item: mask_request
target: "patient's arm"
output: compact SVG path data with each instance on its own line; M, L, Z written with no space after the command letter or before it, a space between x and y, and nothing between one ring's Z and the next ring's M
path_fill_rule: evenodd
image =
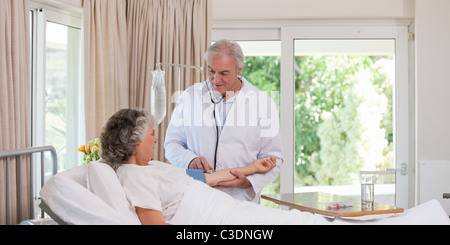
M136 211L140 220L143 225L170 225L164 221L162 214L162 212L144 208L136 207Z
M258 159L254 161L250 164L246 166L237 168L221 170L214 172L210 174L205 174L207 184L211 186L216 186L219 182L228 181L236 179L236 176L230 173L232 170L240 172L245 175L250 175L256 173L266 173L276 166L276 160L273 156L268 159Z

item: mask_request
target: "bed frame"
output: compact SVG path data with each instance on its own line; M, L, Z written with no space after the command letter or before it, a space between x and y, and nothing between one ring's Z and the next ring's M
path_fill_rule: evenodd
M34 201L36 198L33 187L34 183L33 172L34 166L39 163L44 163L45 152L50 152L52 160L52 176L56 175L57 171L57 156L55 148L52 146L40 146L36 147L33 147L21 149L5 151L0 153L0 159L6 159L6 180L5 178L6 186L6 190L10 189L10 159L15 158L17 166L20 173L21 166L27 162L22 162L22 156L30 155L30 191L30 197L29 210L31 215L34 215ZM6 224L8 225L12 223L10 219L10 214L11 210L10 203L10 196L9 191L6 191L5 195L6 197ZM21 175L19 173L17 182L18 184L18 196L21 197L21 193L23 188L21 179ZM45 178L44 173L45 175L44 167L40 167L41 188L43 186ZM20 207L18 210L18 218L21 222L24 219ZM35 161L35 159L31 156L36 153L40 153L40 161ZM22 201L20 197L18 201L18 206L21 207L22 205ZM42 209L41 211L41 217L45 216ZM45 165L43 164L41 166Z

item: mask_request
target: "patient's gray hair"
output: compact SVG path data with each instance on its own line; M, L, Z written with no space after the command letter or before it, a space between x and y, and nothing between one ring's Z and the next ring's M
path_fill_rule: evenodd
M228 55L232 57L235 61L237 68L239 69L243 67L245 59L245 57L242 50L240 46L237 42L229 40L224 39L216 42L210 46L207 50L205 54L205 58L208 62L209 56L211 54Z
M157 124L156 121L152 115L148 111L141 109L122 109L117 112L110 118L108 120L102 131L100 138L102 151L101 156L103 160L107 162L115 171L123 163L127 161L133 154L136 147L136 144L142 142L149 125L150 123L154 128Z

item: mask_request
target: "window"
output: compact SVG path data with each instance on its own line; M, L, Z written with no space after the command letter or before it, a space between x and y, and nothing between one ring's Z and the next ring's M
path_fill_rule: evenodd
M247 60L242 74L261 89L277 91L278 97L274 98L279 106L282 139L285 160L280 174L279 187L273 188L273 182L262 193L292 193L305 190L308 186L326 185L316 180L324 181L317 169L318 165L311 167L311 161L318 163L317 157L320 152L320 145L314 149L305 149L314 145L308 141L319 143L317 131L325 118L331 120L338 118L337 114L344 104L342 92L348 87L357 86L349 81L361 80L357 77L368 69L376 72L369 72L371 85L370 90L375 92L378 102L386 105L382 112L376 114L383 117L383 122L378 121L374 130L366 131L366 135L377 134L376 138L368 138L374 142L382 142L376 151L382 151L379 159L369 167L356 166L351 176L344 176L338 184L330 184L338 186L348 183L359 189L355 179L360 170L378 170L383 173L386 168L398 170L393 172L395 184L390 179L385 182L391 184L388 191L389 201L381 200L399 207L409 208L414 202L412 191L414 187L414 175L407 175L414 162L414 144L409 138L414 135L413 102L413 87L410 83L411 70L409 54L410 50L408 39L408 23L371 23L347 21L340 22L326 21L298 21L298 23L270 22L239 22L234 23L218 22L212 32L212 40L226 39L237 40L241 45ZM312 94L310 86L322 86ZM342 180L349 177L353 178L352 183ZM257 71L261 65L269 69ZM268 45L270 43L278 43L278 47ZM337 135L338 130L327 130ZM408 171L397 171L407 166ZM348 137L345 132L338 137ZM326 111L319 108L329 106ZM275 63L279 68L273 69ZM337 156L336 152L329 155Z
M395 39L341 39L313 40L299 39L294 41L295 49L294 65L295 75L295 102L294 106L295 120L295 154L294 193L317 191L356 197L360 195L360 171L376 176L376 185L375 201L395 206L395 172L385 170L394 168L393 157L393 97L392 91L395 80Z
M51 145L56 148L58 157L58 171L67 169L80 165L82 156L77 151L78 145L84 144L84 116L82 72L81 59L82 50L81 27L81 20L80 16L73 15L65 11L39 5L33 2L30 11L30 24L32 68L32 146ZM51 177L50 159L46 160L46 178ZM40 181L40 176L36 176L36 181Z
M414 163L411 152L413 142L408 139L412 133L413 124L410 113L413 106L410 101L412 87L409 83L408 32L407 26L374 26L348 25L331 27L323 26L282 27L281 120L283 126L281 128L287 165L282 167L281 180L281 193L297 192L301 186L305 186L319 180L313 185L338 185L339 191L343 190L342 185L356 185L355 195L359 194L356 174L370 166L375 171L378 164L381 169L391 166L398 169ZM360 86L348 81L369 81L371 91L379 97L384 95L385 99L375 99L378 103L391 101L392 107L386 107L387 114L378 113L378 116L387 117L392 113L392 123L383 126L380 119L370 121L373 115L365 116L354 114L354 118L349 118L349 122L354 123L360 117L371 123L378 124L363 135L376 134L378 137L367 139L374 142L366 144L372 148L377 141L382 142L377 150L367 150L366 154L392 149L391 158L382 154L370 158L371 164L364 160L352 161L356 168L349 173L343 175L343 179L355 179L352 181L334 182L328 173L339 174L341 169L350 162L343 158L337 159L343 152L336 150L326 153L337 147L339 143L331 142L333 138L349 138L353 141L357 140L355 135L349 135L355 129L337 130L340 128L331 124L343 119L342 111L346 110L345 100L338 101L342 95L332 95L336 88ZM340 48L345 48L357 53L365 52L363 66L370 63L384 62L392 65L383 66L385 70L393 70L393 79L383 79L392 89L391 95L384 93L373 78L382 73L369 73L368 77L362 79L355 73L349 72L350 76L339 78L333 76L350 67L359 62L350 55L344 55ZM414 199L411 193L413 176L406 171L394 171L395 179L395 196L393 201L397 207L408 208ZM296 138L306 136L305 131L311 137L321 137L315 133L321 130L325 140L315 149L305 149L311 146L305 138L301 144ZM322 86L322 95L311 94L307 86ZM332 166L323 165L327 153L339 163ZM301 81L299 77L308 70L307 65L312 65L313 75ZM362 141L351 150L359 152L352 157L360 157L363 153ZM304 120L312 122L306 131L298 127L297 123ZM323 110L328 104L328 99L334 100L329 111ZM301 70L299 63L310 60ZM296 113L297 109L311 111L307 113ZM356 97L361 97L364 91L356 92ZM299 49L310 53L296 54ZM366 108L359 111L366 113L372 109ZM320 60L331 60L325 65ZM300 174L301 181L293 176ZM383 54L377 54L376 50L382 50ZM331 125L323 125L325 120ZM390 73L383 72L383 77ZM331 50L336 54L328 54ZM326 97L327 101L322 100Z

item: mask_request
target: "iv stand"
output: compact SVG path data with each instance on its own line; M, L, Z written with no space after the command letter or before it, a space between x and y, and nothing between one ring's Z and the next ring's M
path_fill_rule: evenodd
M162 63L156 63L157 69L161 69L161 66L169 66L178 67L178 87L181 91L181 68L193 69L197 69L201 74L203 72L204 68L199 66L194 66L178 64Z

